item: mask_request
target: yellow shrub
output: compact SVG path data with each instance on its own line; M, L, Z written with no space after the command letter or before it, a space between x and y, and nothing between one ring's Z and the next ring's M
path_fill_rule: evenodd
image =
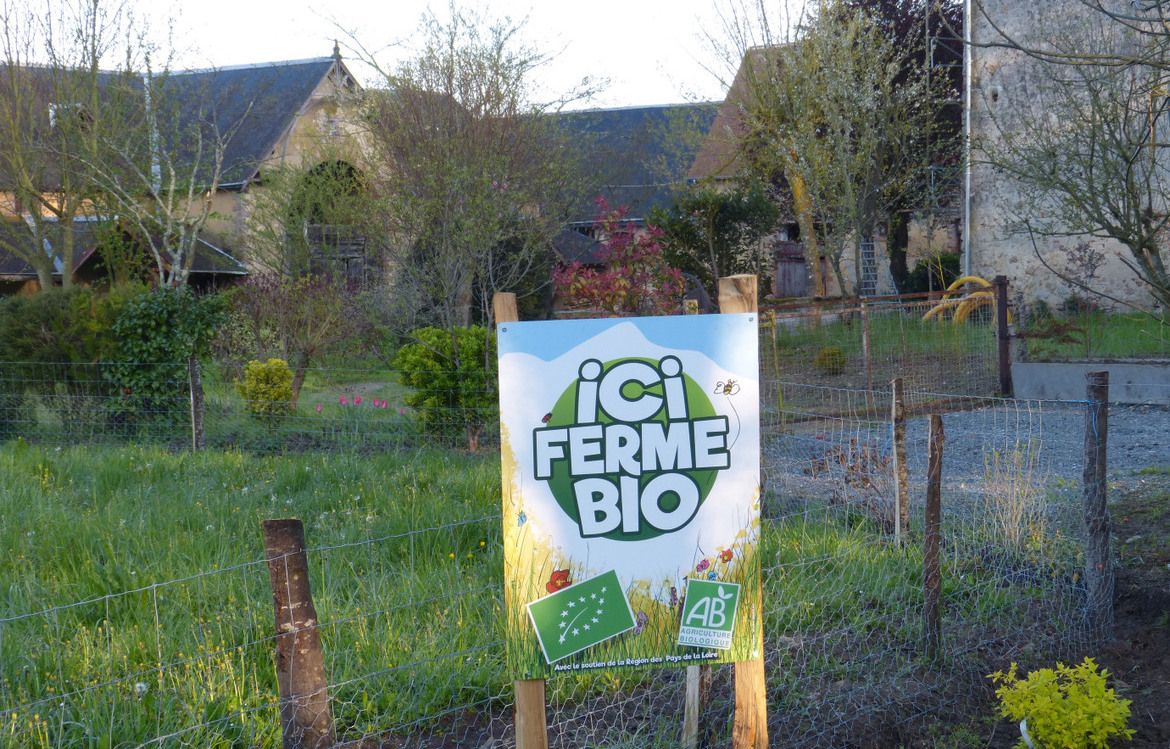
M251 360L245 367L242 380L236 382L237 390L246 402L248 412L260 418L278 418L291 412L293 393L292 387L293 373L285 360L273 358L263 363L257 360Z
M1017 675L1017 664L1012 663L1007 673L997 672L989 676L998 686L996 694L1000 701L998 712L1004 717L1017 721L1026 720L1028 733L1042 749L1104 749L1113 736L1130 739L1134 732L1126 727L1130 714L1130 701L1118 698L1112 689L1106 687L1107 670L1099 670L1092 658L1086 658L1081 664L1073 667L1058 663L1055 670L1046 668L1033 671L1021 680ZM1027 747L1022 738L1016 747Z

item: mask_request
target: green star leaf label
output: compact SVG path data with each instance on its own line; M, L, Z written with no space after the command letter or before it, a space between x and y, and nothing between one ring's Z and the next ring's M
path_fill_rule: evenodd
M555 593L528 604L528 612L546 660L550 664L632 629L636 626L635 618L615 571L610 571L567 587Z
M687 584L685 602L679 631L678 644L727 650L731 647L741 585L735 583L689 580Z

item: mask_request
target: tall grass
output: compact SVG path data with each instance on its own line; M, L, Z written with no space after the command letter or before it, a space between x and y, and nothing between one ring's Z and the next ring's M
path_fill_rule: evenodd
M172 453L154 448L42 448L12 441L0 448L0 582L0 745L16 747L117 747L148 742L187 747L280 746L272 609L260 524L266 518L294 516L305 522L314 597L322 630L334 717L340 738L375 736L389 746L454 723L489 727L507 720L513 674L505 662L499 457L438 452L257 457L237 452ZM768 677L785 681L775 694L798 703L829 681L866 677L912 653L919 625L921 553L913 546L894 546L862 514L828 505L762 524L761 533L766 648L783 659ZM948 547L945 595L954 606L969 600L970 618L991 623L1035 594L1031 588L1003 586L995 570L964 557L956 542ZM662 685L652 671L596 672L552 676L549 695L559 706L613 704L619 695L651 694ZM641 735L663 715L633 716L615 708L616 735Z

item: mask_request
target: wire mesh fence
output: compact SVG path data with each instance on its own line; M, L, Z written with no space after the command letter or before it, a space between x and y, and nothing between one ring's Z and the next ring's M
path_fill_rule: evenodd
M921 294L865 300L841 300L783 305L761 310L760 360L766 379L859 390L879 389L896 377L903 377L908 391L991 396L999 391L999 353L993 296L979 296L956 322L957 299L944 300ZM799 402L783 402L785 407L799 406Z
M197 408L205 447L237 449L258 453L404 450L427 446L462 448L494 445L498 413L493 386L472 392L439 387L414 389L402 386L400 372L385 368L312 368L296 400L267 403L259 410L238 392L239 368L228 361L206 364L200 385L201 402L194 402L186 364L118 364L150 373L148 391L122 387L102 364L0 362L0 439L21 438L28 442L48 445L93 444L152 444L178 450L191 447Z
M12 576L0 616L0 743L16 747L162 746L275 746L280 743L279 692L272 660L278 637L264 559L238 539L258 535L257 518L285 514L303 516L309 533L308 559L337 741L351 747L505 747L515 745L511 677L504 669L498 468L492 454L475 457L423 450L403 439L389 457L360 452L343 461L318 452L287 456L273 469L233 453L230 471L211 459L189 466L183 454L138 452L124 465L98 469L70 451L34 446L0 461L6 482L29 484L8 509ZM923 652L923 505L927 435L923 417L910 415L905 426L910 527L891 531L898 480L890 392L782 381L769 382L763 445L765 638L770 731L788 747L896 744L919 734L927 722L987 715L988 674L1013 660L1040 664L1091 648L1098 636L1087 620L1080 499L1085 403L1014 401L907 390L907 403L946 404L942 540L942 659L928 659ZM565 673L547 682L551 746L679 746L685 688L683 669L662 669ZM112 513L98 495L130 491L144 515L173 515L176 535L153 538L145 529L43 552L32 533L48 531L20 513L61 492L90 523ZM145 548L177 547L185 534L208 554L191 573L141 582L132 556L118 545L133 537ZM732 667L717 667L703 717L711 741L727 741L733 704ZM159 505L146 504L165 483L172 493ZM51 556L56 571L43 576L35 566ZM203 504L207 513L188 516L176 508ZM311 402L303 419L318 417Z

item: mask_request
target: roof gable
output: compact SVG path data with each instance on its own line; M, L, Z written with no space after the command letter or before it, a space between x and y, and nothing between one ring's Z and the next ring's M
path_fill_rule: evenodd
M159 81L158 91L172 106L160 102L160 108L171 113L170 127L160 123L160 131L175 133L178 139L189 133L202 132L208 137L220 137L234 129L226 145L220 181L221 187L239 187L253 178L260 163L264 161L288 131L317 88L341 63L336 58L327 57L307 60L232 67L172 74ZM194 159L194 153L186 153L187 159Z

